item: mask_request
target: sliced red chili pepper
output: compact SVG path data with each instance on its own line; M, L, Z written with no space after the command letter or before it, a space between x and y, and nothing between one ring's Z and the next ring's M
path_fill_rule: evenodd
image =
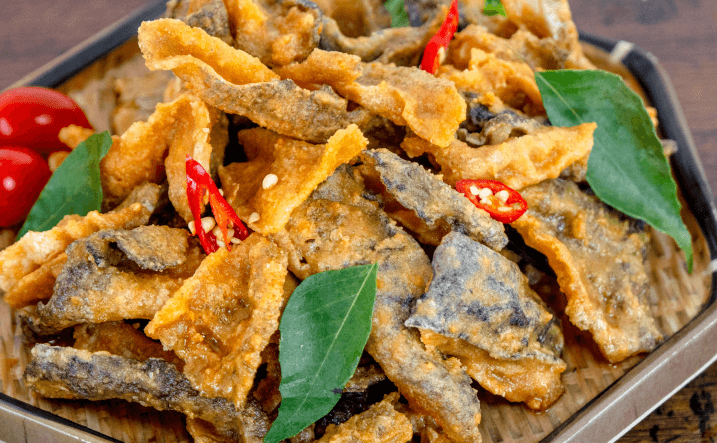
M195 224L195 230L202 246L207 254L217 251L219 247L218 240L212 232L205 232L202 227L201 216L207 202L210 204L216 224L220 228L227 249L231 251L231 243L228 233L228 228L233 228L235 232L234 236L242 240L248 238L248 231L234 210L222 196L211 177L201 165L188 154L185 162L187 178L187 195L190 208Z
M452 0L446 17L440 28L437 32L430 40L425 48L420 67L421 69L434 75L442 62L449 44L453 37L458 25L459 19L458 5L457 0Z
M464 194L475 206L488 212L492 218L503 223L511 223L516 220L526 211L528 207L527 203L519 193L501 182L493 180L471 179L459 180L456 184L456 190Z

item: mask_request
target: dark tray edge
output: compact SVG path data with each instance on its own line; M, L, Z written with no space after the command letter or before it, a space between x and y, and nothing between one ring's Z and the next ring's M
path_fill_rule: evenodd
M544 438L540 442L615 441L717 359L717 304L714 305L716 276L713 272L712 293L705 309L677 333ZM638 80L657 110L663 135L676 141L679 148L672 160L672 166L681 188L708 242L711 257L717 257L717 211L709 185L676 94L667 74L653 55L629 43L582 33L580 39L610 52L619 43L628 48L621 60ZM56 87L107 53L133 37L142 21L157 18L164 13L166 0L151 0L147 5L137 10L14 83L9 88L32 85L37 86ZM39 416L93 435L114 442L118 441L103 434L0 393L0 410L17 402L22 403L22 407L15 406L16 413ZM712 259L711 269L715 271L717 260ZM666 117L672 115L674 120Z

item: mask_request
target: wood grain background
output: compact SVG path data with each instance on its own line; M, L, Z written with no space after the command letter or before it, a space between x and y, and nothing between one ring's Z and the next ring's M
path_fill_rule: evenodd
M717 0L570 0L574 19L580 30L632 42L655 55L671 77L712 187L717 188L717 58ZM145 0L27 0L20 2L1 0L0 5L0 90L143 5ZM717 417L714 404L717 399L717 364L709 368L618 441L625 442L713 442L717 440Z

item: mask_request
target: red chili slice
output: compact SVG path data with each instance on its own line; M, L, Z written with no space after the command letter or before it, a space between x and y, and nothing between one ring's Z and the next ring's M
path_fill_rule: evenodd
M217 225L220 229L227 249L231 251L231 243L228 233L228 228L234 228L236 238L243 240L248 237L248 231L232 207L226 201L220 193L211 177L199 163L187 154L186 160L187 186L187 195L190 208L195 224L195 230L202 246L207 254L217 251L219 247L216 236L210 231L206 233L202 227L201 216L207 201L210 205Z
M431 38L426 47L422 58L420 68L434 75L443 60L448 46L453 37L458 25L459 19L458 5L457 0L452 0L446 17L437 33Z
M456 184L456 190L464 194L475 206L488 212L492 218L503 223L511 223L516 220L526 211L528 207L527 203L519 193L501 182L493 180L471 179L459 180ZM490 194L485 190L486 189L490 190ZM504 195L506 199L501 199Z

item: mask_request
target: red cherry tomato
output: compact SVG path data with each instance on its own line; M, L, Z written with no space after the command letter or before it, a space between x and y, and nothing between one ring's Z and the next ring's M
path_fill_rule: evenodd
M11 146L1 146L0 151L0 227L9 227L22 221L27 215L50 177L51 173L47 164L40 154L33 150L25 147Z
M93 129L84 113L72 99L54 90L38 87L21 87L6 91L0 94L0 145L10 144L29 147L43 153L48 153L59 150L70 150L67 146L59 141L58 136L60 129L71 124Z

